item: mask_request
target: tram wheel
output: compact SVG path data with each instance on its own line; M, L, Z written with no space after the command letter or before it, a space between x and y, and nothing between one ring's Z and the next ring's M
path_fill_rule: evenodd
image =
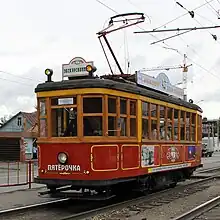
M169 183L169 187L173 188L176 187L177 183L178 182L174 182L170 184Z

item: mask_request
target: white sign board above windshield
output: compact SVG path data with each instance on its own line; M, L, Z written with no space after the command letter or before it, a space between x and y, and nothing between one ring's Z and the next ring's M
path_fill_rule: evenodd
M73 77L88 76L89 74L86 70L86 66L88 65L92 65L93 67L93 61L88 61L90 62L85 61L83 58L79 57L75 57L68 63L70 64L63 64L62 67L62 73L63 77Z

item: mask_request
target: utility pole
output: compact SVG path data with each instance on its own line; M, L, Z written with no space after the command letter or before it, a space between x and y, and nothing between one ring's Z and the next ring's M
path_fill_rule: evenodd
M212 133L213 145L212 143L213 147L213 151L214 151L215 145L215 139L214 135L215 137L214 132L214 121L212 124Z
M188 67L192 65L186 65L186 61L187 57L185 53L184 55L183 66L183 81L182 79L184 93L184 97L183 97L185 102L186 100L187 102L187 77Z
M207 146L209 150L210 148L210 123L208 123L208 146Z

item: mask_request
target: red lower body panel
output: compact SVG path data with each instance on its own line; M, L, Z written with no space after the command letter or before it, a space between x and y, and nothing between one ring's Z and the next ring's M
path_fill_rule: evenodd
M185 168L196 167L201 166L201 146L197 146L167 144L162 145L142 144L78 144L64 143L62 144L39 144L39 175L38 179L62 180L77 181L93 181L110 180L128 178L132 178L150 173L160 172ZM68 162L65 166L58 163L57 157L59 152L65 152L68 156Z

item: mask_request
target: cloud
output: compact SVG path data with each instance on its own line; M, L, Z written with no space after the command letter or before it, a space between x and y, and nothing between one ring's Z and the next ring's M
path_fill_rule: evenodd
M1 90L0 103L4 103L5 104L0 106L0 116L3 115L15 114L19 111L34 111L34 107L36 104L36 96L34 91L38 83L42 83L46 81L46 77L44 73L45 68L39 68L33 67L23 75L19 76L10 76L10 80L7 74L3 75L6 79L6 75L8 80L2 81L0 81ZM60 76L61 68L61 67L56 66L55 65L53 69L54 71L53 79L57 81L61 79L61 74ZM12 80L14 81L9 81Z
M94 60L98 74L105 74L110 72L96 34L115 13L94 0L88 1L83 0L78 2L70 0L63 2L57 0L39 1L35 2L26 0L9 0L2 4L0 17L2 21L1 25L0 46L0 56L1 70L23 77L18 77L0 72L1 97L0 114L16 113L21 110L31 110L36 100L34 89L39 82L45 82L44 69L48 67L54 69L54 79L58 81L61 77L61 68L63 63L68 63L74 56L81 56L88 60ZM173 28L202 26L195 21L197 20L204 26L209 26L218 21L216 15L206 6L202 7L195 11L196 20L191 18L188 14L168 24L167 22L185 13L174 1L148 0L147 2L142 0L125 0L118 1L101 0L108 6L120 13L139 11L143 12L150 16L151 23L147 20L138 26L111 34L108 38L123 69L125 65L125 58L130 61L132 74L137 69L171 65L181 65L184 57L173 50L163 49L164 46L176 49L190 58L187 62L193 64L188 73L188 96L193 98L195 102L204 99L205 101L201 103L204 108L207 117L218 114L218 106L220 94L219 87L220 79L218 71L220 65L219 42L214 41L211 34L215 34L220 37L220 29L194 31L165 41L166 45L162 42L154 45L149 44L155 40L165 38L175 33L132 34L141 28L148 30L161 26L165 29ZM170 81L174 84L182 80L182 73L181 68L164 72L169 76ZM192 1L186 0L183 5L191 10L202 4L199 0ZM160 72L147 72L156 76ZM219 6L216 2L212 2L214 8ZM114 71L116 65L111 61ZM192 62L196 62L199 66Z

